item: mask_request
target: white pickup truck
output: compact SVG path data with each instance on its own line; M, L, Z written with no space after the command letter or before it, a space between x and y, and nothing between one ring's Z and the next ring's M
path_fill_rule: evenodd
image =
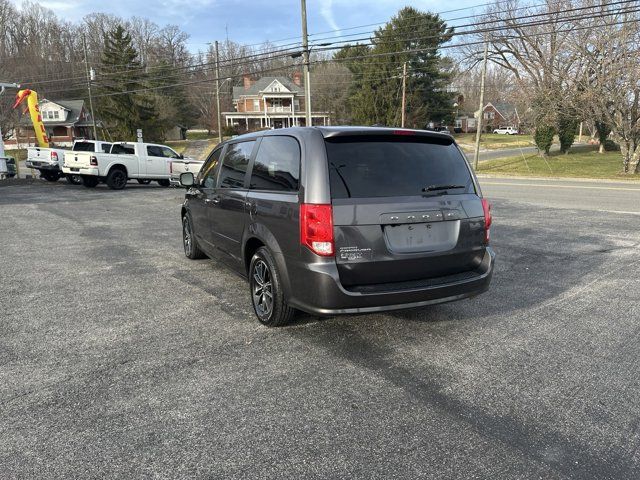
M499 127L492 132L495 134L516 135L519 133L517 128L510 126L504 127L500 126L502 127Z
M146 184L156 180L159 185L169 187L171 175L170 168L170 161L184 158L168 146L155 144L134 142L117 142L112 145L109 153L100 153L68 152L65 156L63 170L64 174L80 175L85 186L89 188L96 187L102 180L110 188L115 190L124 189L129 179L136 179L139 183Z
M191 172L196 177L205 161L191 159L193 158L185 158L183 159L175 159L170 162L170 170L171 176L170 181L172 185L181 185L179 180L182 173Z
M71 151L63 149L35 147L28 147L27 154L26 167L34 169L39 171L41 177L50 182L54 182L64 175L62 170L65 154L71 152L108 152L111 147L111 143L92 140L78 140L74 142ZM82 183L80 177L75 174L66 174L65 176L70 183L77 184Z

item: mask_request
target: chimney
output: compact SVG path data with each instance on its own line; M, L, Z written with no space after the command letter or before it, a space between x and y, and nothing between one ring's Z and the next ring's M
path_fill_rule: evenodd
M302 76L301 72L297 71L293 73L293 83L298 86L301 86L301 82Z
M247 90L250 88L253 83L253 81L250 76L249 74L244 74L243 77L243 81L244 89Z

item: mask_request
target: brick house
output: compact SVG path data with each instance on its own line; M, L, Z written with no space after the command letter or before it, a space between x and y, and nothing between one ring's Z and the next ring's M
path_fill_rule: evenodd
M520 129L521 125L521 120L516 107L510 104L504 103L495 103L488 102L483 109L483 129L487 132L491 132L495 129L502 126L512 126ZM456 130L465 133L477 132L477 119L473 113L457 115L454 126Z
M83 100L61 100L51 101L43 98L39 103L39 107L47 134L53 145L64 147L71 146L76 138L93 138L93 123L90 113L86 107ZM22 114L13 135L5 141L5 145L36 146L36 141L34 129L29 114ZM101 129L101 122L97 121L97 126Z
M285 77L277 76L269 76L254 80L248 75L243 75L243 86L233 87L233 103L236 111L230 112L222 112L227 126L237 126L242 131L251 131L268 128L282 128L305 125L305 119L304 90L301 85L301 73L296 72L291 80ZM312 112L312 125L330 125L329 113L324 112Z
M486 131L492 131L499 127L511 126L520 129L521 120L516 107L513 105L505 103L488 103L483 110L483 124Z

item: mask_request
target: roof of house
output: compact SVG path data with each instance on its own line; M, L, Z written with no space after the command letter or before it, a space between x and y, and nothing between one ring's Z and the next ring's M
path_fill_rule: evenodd
M518 116L517 110L515 106L511 104L505 103L493 103L489 102L485 107L485 109L488 105L492 105L502 116L506 118L514 115Z
M44 122L46 126L67 126L77 124L80 120L80 115L84 105L84 100L49 100L44 98L38 103L42 104L46 102L50 102L59 105L69 111L69 113L66 120L62 121L46 121ZM31 121L29 115L21 115L20 124L25 125L30 125Z
M274 80L278 80L283 86L293 93L302 93L302 87L295 84L293 81L286 77L278 76L265 76L267 77L262 77L256 81L246 90L243 86L233 87L233 98L236 99L242 96L257 96L262 91L266 89Z

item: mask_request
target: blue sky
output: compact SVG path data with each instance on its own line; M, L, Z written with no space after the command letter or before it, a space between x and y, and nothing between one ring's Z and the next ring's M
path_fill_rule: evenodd
M224 40L227 30L230 39L241 43L252 44L267 40L280 41L300 34L300 0L248 0L242 1L222 0L110 0L106 3L93 0L44 0L37 3L53 10L60 16L72 21L78 21L85 15L97 11L115 14L123 17L134 16L148 17L160 25L171 23L177 24L190 35L190 50L206 49L206 43L217 39ZM440 11L455 9L481 4L483 0L460 0L451 3L434 0L399 1L395 0L307 0L309 34L386 21L403 6L410 5L423 10ZM470 10L448 13L443 17L452 18L479 12Z

